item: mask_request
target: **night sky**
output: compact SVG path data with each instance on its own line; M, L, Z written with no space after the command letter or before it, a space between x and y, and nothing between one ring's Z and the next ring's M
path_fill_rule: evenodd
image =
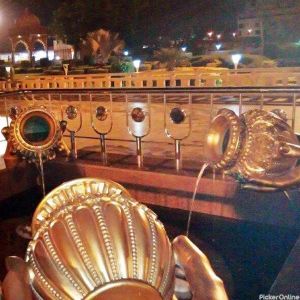
M178 37L193 34L200 36L212 29L219 32L231 32L236 30L236 14L243 6L246 0L152 0L148 0L150 7L144 15L140 17L135 26L139 27L142 32L140 35L144 32L146 36L154 36L161 35L174 37ZM39 16L44 25L48 25L52 22L53 12L64 2L71 2L74 0L45 0L0 0L1 23L0 30L1 35L5 34L11 23L26 6L33 12ZM117 30L123 35L126 41L126 31L122 25L123 20L120 19L120 26L115 26L112 30ZM138 2L142 3L142 0L121 0L117 1L110 1L111 6L119 5L123 1L129 3ZM93 0L82 0L82 3L87 3ZM101 24L95 24L95 29L101 27ZM104 0L96 0L97 3L102 3ZM126 12L125 8L122 17L125 17ZM126 22L131 22L130 17ZM106 27L110 27L108 23Z

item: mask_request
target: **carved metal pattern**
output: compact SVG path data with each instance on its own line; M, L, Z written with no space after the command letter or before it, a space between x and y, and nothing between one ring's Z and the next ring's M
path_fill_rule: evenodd
M35 162L40 155L44 160L51 159L55 158L55 153L54 149L60 146L62 136L60 127L53 114L48 111L45 107L30 107L16 114L16 118L11 121L9 132L9 140L12 144L13 149L17 152L24 158L30 162ZM24 128L26 121L32 117L38 117L44 120L49 126L49 134L45 140L38 143L31 143L25 138L24 133Z
M69 105L66 109L65 112L68 118L68 119L73 120L77 117L78 113L78 109L74 106L73 105Z
M107 284L112 292L108 295L110 300L114 300L113 291L124 285L129 294L147 293L148 299L171 299L174 282L174 263L171 245L161 222L157 221L157 216L148 208L132 199L124 188L114 182L90 178L84 178L65 183L54 190L43 199L36 211L33 218L32 227L34 235L33 241L29 244L26 257L30 269L32 289L43 299L98 299L102 293L107 293ZM140 298L133 296L132 300Z
M212 122L206 141L206 155L217 169L224 169L227 173L237 175L245 180L277 188L283 188L300 182L299 173L296 167L297 162L300 155L300 146L298 140L291 127L287 124L285 115L282 111L273 113L255 109L248 111L239 117L233 112L227 109L222 109ZM227 132L228 140L223 142Z

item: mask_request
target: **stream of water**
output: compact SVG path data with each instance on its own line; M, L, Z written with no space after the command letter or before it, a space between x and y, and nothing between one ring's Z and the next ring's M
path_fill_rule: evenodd
M40 151L38 154L39 166L41 179L41 183L42 187L43 196L44 198L46 194L45 189L45 184L44 167L42 158L42 154Z
M186 234L187 238L189 235L191 220L193 209L194 203L198 188L200 182L202 177L203 177L205 171L209 165L209 163L204 163L197 177L194 190L192 199L190 203L188 219L187 223Z

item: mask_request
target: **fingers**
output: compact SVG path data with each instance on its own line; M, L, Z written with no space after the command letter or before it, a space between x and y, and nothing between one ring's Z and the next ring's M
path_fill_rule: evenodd
M175 255L175 261L185 272L186 278L190 285L193 296L193 300L223 300L228 299L222 280L216 275L211 266L209 261L203 252L202 252L185 236L178 236L173 242L173 247Z
M31 290L29 285L29 281L26 263L22 259L18 257L8 257L6 260L6 265L8 272L3 282L2 288L4 300L31 300L33 299Z

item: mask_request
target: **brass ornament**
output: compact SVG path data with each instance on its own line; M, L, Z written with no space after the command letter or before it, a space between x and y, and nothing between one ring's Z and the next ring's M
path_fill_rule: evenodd
M223 108L213 120L206 139L205 153L209 161L218 169L224 169L226 173L236 175L244 181L251 181L260 184L277 188L281 188L295 184L300 183L300 176L298 168L295 167L300 156L300 146L297 138L290 126L286 122L285 114L281 111L269 112L257 109L248 111L238 117L233 111Z
M73 105L69 105L66 109L65 112L69 120L73 120L77 117L78 113L78 109L74 106Z
M18 115L22 112L22 109L20 107L16 106L12 107L9 110L8 114L11 119L16 119Z
M139 123L144 121L146 117L146 113L145 112L142 108L138 107L134 107L136 108L133 108L131 112L131 116L134 121Z
M95 114L97 119L100 121L105 121L107 119L108 115L107 109L103 106L98 106L96 109L96 110Z
M22 157L30 162L36 161L40 155L45 160L55 158L55 150L60 144L62 136L60 127L53 114L48 111L45 107L35 106L37 107L32 107L22 110L10 124L9 135L9 139L15 152L19 153Z
M180 124L184 122L186 118L186 114L184 110L182 108L178 107L174 107L170 112L170 118L174 124Z
M123 300L148 299L154 300L171 299L173 294L174 276L174 265L172 248L163 226L152 211L145 206L132 199L123 187L111 181L89 178L84 178L65 183L54 190L45 197L35 212L32 223L34 237L28 246L26 258L29 267L32 288L36 295L44 299L98 299Z

